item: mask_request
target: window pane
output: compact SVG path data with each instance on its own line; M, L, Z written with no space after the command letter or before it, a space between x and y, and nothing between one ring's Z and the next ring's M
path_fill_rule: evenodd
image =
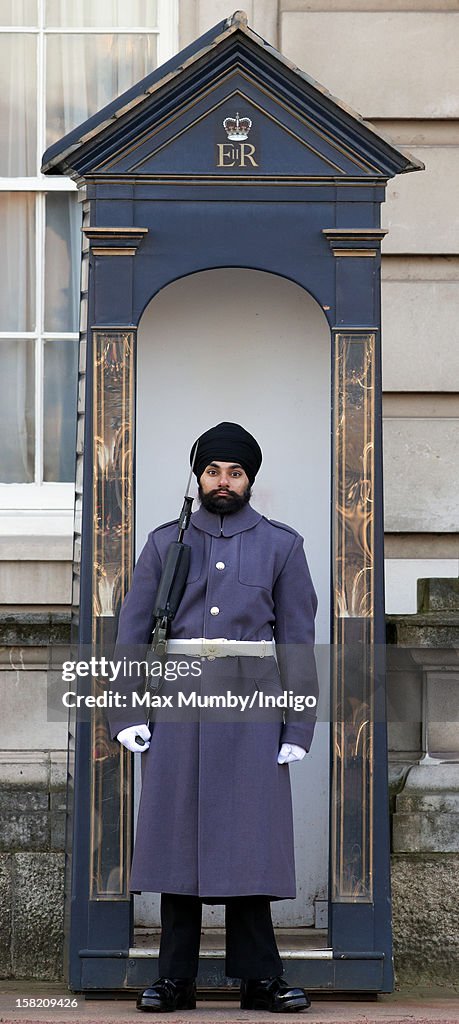
M46 339L44 343L44 482L73 481L75 472L76 414L78 351L78 340L63 341Z
M46 205L45 276L45 331L58 332L71 332L78 331L79 284L81 238L81 207L75 195L57 194L47 196Z
M35 329L35 196L27 193L0 193L0 235L2 242L0 249L0 331L30 331Z
M36 61L37 39L36 35L5 33L0 36L0 176L36 176L37 170L36 134L37 76Z
M67 36L53 35L47 36L47 147L53 143L128 88L144 77L156 67L156 37L147 35L126 36L73 34Z
M0 25L7 26L37 26L37 0L0 0Z
M34 450L35 442L34 379L34 342L29 340L1 340L0 341L0 434L2 441L0 448L0 483L27 483L34 481Z
M47 0L46 7L46 25L56 27L105 27L140 27L155 28L157 24L157 0L132 0L128 3L124 0Z

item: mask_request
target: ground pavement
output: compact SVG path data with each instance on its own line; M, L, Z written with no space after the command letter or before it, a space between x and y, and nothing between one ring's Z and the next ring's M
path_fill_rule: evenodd
M274 1014L261 1011L241 1011L237 1001L216 1001L198 1000L196 1010L162 1014L142 1014L135 1010L135 999L99 1000L86 999L80 995L74 996L63 986L42 983L0 982L0 1024L92 1024L131 1024L155 1020L160 1024L254 1024L290 1024L301 1018L303 1024L459 1024L459 991L451 992L444 990L404 990L388 995L379 996L374 1000L362 998L322 998L312 995L312 1008L300 1014ZM41 1000L56 1000L58 1005L42 1008L38 1005ZM60 1000L68 1000L69 1004L59 1005ZM29 1005L33 999L36 1005Z

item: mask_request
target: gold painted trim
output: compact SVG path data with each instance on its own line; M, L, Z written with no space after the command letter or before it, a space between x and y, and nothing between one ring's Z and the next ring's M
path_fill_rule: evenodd
M347 241L351 239L360 240L367 239L382 240L388 232L388 229L366 228L323 228L322 233L331 241L345 240Z
M363 249L338 249L332 248L332 254L336 257L376 257L377 253L377 250Z
M121 226L117 227L111 226L105 227L82 227L81 230L88 239L94 238L96 239L104 236L120 238L133 236L134 235L144 235L148 233L149 228L144 228L129 226Z
M224 178L217 174L197 175L187 175L147 174L136 177L128 175L120 175L114 178L107 174L87 179L99 184L107 182L111 184L128 182L134 186L140 186L144 184L169 184L189 187L202 185L227 186L231 185L284 187L289 186L312 186L317 185L336 188L347 187L381 188L384 184L383 179L373 181L359 177L354 179L332 177L310 176L284 176L279 180L280 175L260 176L250 179L240 175L229 176Z
M379 334L379 328L372 326L370 327L354 326L348 323L345 328L341 325L332 327L331 329L335 336L338 334L343 334L344 332L348 335L364 334L368 336L369 332L373 335Z
M93 331L93 501L92 642L94 651L108 639L104 635L104 620L107 616L112 622L126 589L125 584L132 569L133 541L133 506L134 350L135 331L118 328L111 329L104 328ZM121 746L111 741L104 714L97 708L91 718L90 862L90 900L125 900L129 898L128 884L131 832L131 760ZM119 821L118 848L110 865L103 863L104 849L104 810L107 805L106 786L119 805L113 820ZM98 680L93 679L93 693L97 692Z
M130 324L127 325L122 329L118 325L116 326L105 324L102 326L99 324L95 323L88 327L88 331L103 333L108 334L109 332L116 331L118 334L122 330L122 333L126 334L136 329L136 325Z
M82 227L82 231L90 243L90 248L94 256L135 256L137 251L149 229L147 228L106 226L108 227ZM118 241L132 241L132 245L121 245L117 246L111 243Z
M334 440L333 535L334 639L332 657L332 697L333 747L331 845L331 897L334 902L373 902L373 811L374 703L374 512L373 508L375 476L374 453L375 418L375 331L355 332L350 328L334 332L334 410L333 433ZM345 670L349 655L349 636L354 644L358 636L363 639L360 675Z
M135 256L137 251L137 247L93 247L92 251L95 256Z
M384 229L368 228L326 228L321 231L329 242L332 253L335 257L345 256L346 257L376 257L380 248L360 247L346 247L350 242L363 243L377 243L383 240L388 231Z

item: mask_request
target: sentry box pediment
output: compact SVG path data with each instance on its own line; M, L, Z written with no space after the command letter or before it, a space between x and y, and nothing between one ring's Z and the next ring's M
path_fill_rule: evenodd
M400 172L423 168L418 161L389 142L363 120L285 58L248 27L244 12L236 12L47 150L43 160L43 172L68 174L79 182L89 179L143 180L147 178L174 183L232 183L241 179L262 184L284 183L377 184Z

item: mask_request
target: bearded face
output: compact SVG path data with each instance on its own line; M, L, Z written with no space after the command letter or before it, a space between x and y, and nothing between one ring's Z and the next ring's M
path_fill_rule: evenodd
M250 485L241 493L237 493L229 488L225 493L216 488L205 493L200 484L198 490L200 500L203 507L209 511L215 514L225 515L233 513L241 509L249 502L251 495L251 490Z

